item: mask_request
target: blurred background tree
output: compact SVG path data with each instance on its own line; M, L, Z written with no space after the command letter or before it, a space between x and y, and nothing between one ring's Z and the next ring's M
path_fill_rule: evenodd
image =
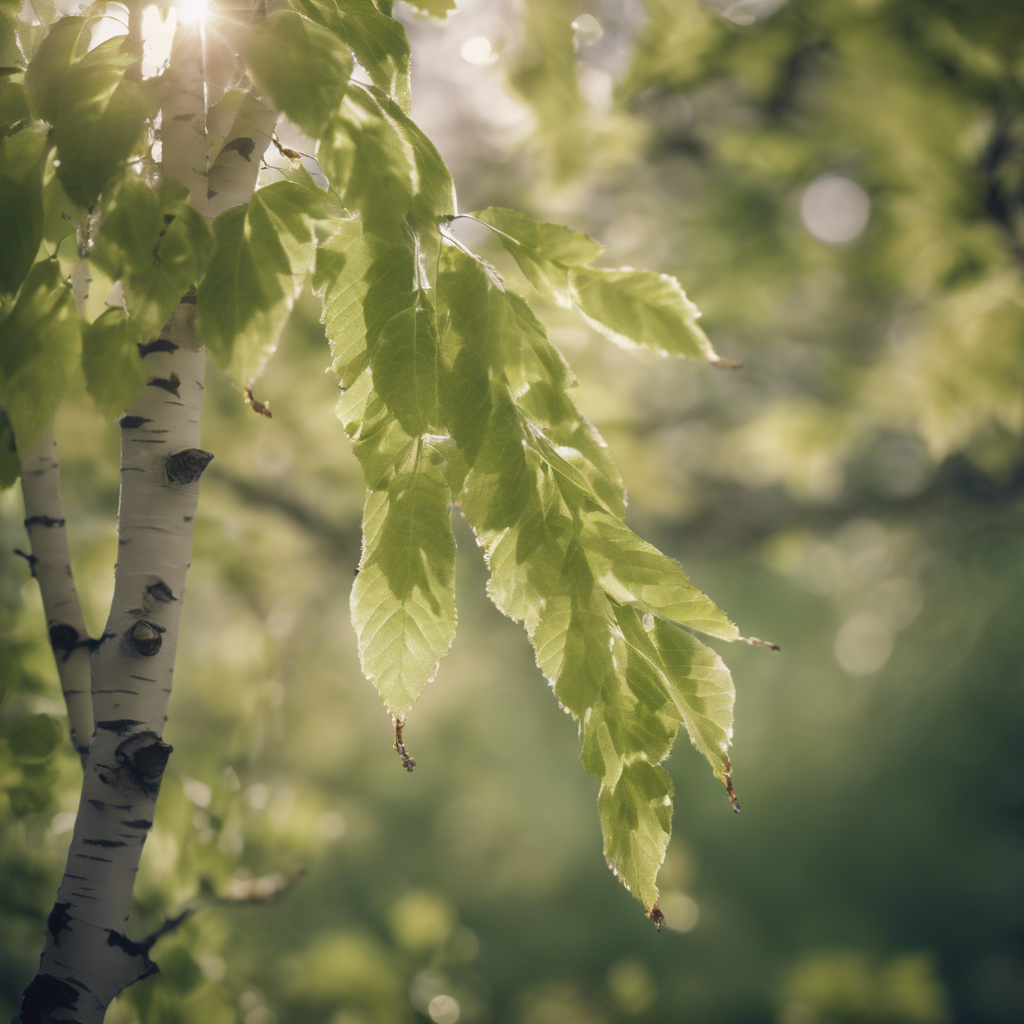
M287 340L292 358L272 364L261 386L275 418L256 417L226 381L208 386L204 443L218 455L204 483L169 738L175 747L137 889L139 934L189 904L200 912L157 948L163 974L131 988L109 1013L112 1023L292 1024L730 1022L794 1024L1008 1022L1024 1018L1024 760L1022 753L1024 501L1024 10L1004 0L472 0L438 25L402 9L414 50L414 115L453 169L463 209L505 204L585 230L609 245L608 263L652 266L680 276L720 352L745 364L738 374L664 363L609 348L555 307L539 310L580 377L579 402L607 439L630 487L632 523L667 551L747 630L783 644L783 655L728 651L738 690L735 778L745 809L738 819L683 746L668 766L678 782L675 832L662 875L668 929L657 935L604 869L591 783L578 764L577 738L548 695L521 631L486 602L480 555L464 527L460 535L460 634L406 731L420 767L402 772L377 695L361 678L347 611L364 489L338 422L315 305L298 308ZM14 548L25 547L17 489L0 495L0 781L0 1012L11 1017L29 978L73 823L79 766L54 724L62 709L37 592ZM57 420L76 575L93 629L110 601L117 491L116 434L81 392ZM483 230L459 221L458 233L520 287L516 269Z

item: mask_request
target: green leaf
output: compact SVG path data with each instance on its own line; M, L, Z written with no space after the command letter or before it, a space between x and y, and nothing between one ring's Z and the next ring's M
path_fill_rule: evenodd
M34 117L55 124L60 115L63 86L73 61L87 42L88 18L75 16L60 18L41 42L25 73L25 85Z
M87 208L120 174L140 137L144 121L156 111L154 97L138 83L124 79L124 71L137 59L127 44L127 36L117 36L102 43L77 60L72 60L83 39L83 19L67 18L57 23L42 44L26 72L26 84L35 114L53 125L52 140L56 146L59 162L57 173L71 199Z
M203 337L215 359L239 382L247 386L256 378L275 349L279 335L313 263L314 249L311 216L316 206L309 190L289 181L281 181L257 190L248 204L231 208L214 221L215 246L209 268L198 287L198 309Z
M332 370L338 377L343 387L349 387L368 364L367 344L373 344L383 325L402 310L412 308L415 302L415 269L412 251L405 245L389 246L376 236L365 233L359 221L340 221L338 231L317 248L313 278L313 290L324 299L322 319L333 356Z
M410 108L410 50L404 27L395 19L377 9L372 0L292 0L292 6L313 21L332 31L350 49L373 83L390 95L406 113Z
M664 858L671 832L673 786L667 771L642 759L626 764L614 786L602 787L598 797L598 807L604 841L604 851L607 862L621 882L650 912L657 904L658 892L655 880Z
M598 578L606 593L619 602L632 604L642 609L656 612L685 625L725 640L736 640L740 636L735 626L715 604L690 583L679 564L636 535L616 517L595 510L585 517L583 534Z
M364 549L351 601L352 619L357 632L360 656L365 674L375 684L391 713L403 720L426 684L432 680L456 630L454 583L455 550L450 511L450 498L443 458L421 441L383 485L369 494L364 514Z
M657 652L669 695L694 745L708 761L717 777L724 780L731 769L727 751L731 741L735 692L730 672L718 654L683 629L658 619L650 635Z
M414 170L414 195L410 214L421 226L435 229L440 221L455 215L458 209L455 190L451 175L434 145L396 102L377 89L366 89L368 93L376 100L382 112L402 138L412 159Z
M43 177L49 145L45 132L26 128L9 137L0 139L0 221L3 225L3 241L0 245L0 306L16 293L35 259L41 243L43 228Z
M26 66L24 57L18 44L16 31L18 23L21 5L20 0L4 0L0 5L0 76L14 73Z
M569 272L572 267L589 265L605 248L584 234L562 226L539 222L515 210L491 207L478 212L474 216L501 232L498 237L505 249L510 253L533 288L542 296L566 308L572 308L574 304L569 285Z
M187 190L165 180L157 193L140 178L132 175L125 178L101 219L96 246L90 258L112 279L121 281L129 316L125 326L132 341L143 344L157 337L183 294L197 281L209 258L213 245L212 233L206 220L189 206Z
M31 114L22 75L18 74L0 78L0 137L11 134L31 118Z
M273 99L276 105L296 124L314 138L319 138L325 131L344 96L353 67L352 54L333 32L295 12L281 11L270 16L266 32L249 34L245 40L242 53L258 89Z
M417 304L398 313L383 325L370 355L374 386L406 432L414 436L442 430L438 424L440 364L440 357L434 311L425 293L420 292Z
M347 94L317 154L325 173L348 207L358 212L366 229L393 241L398 239L400 228L412 204L416 189L413 155L394 123L386 117L374 97L364 90L352 88Z
M81 346L80 322L70 288L65 284L56 261L50 260L35 264L23 283L11 312L0 325L0 404L6 411L19 444L30 443L50 423L66 392L79 361Z
M84 327L82 341L82 363L88 390L103 415L114 419L130 404L143 388L147 379L138 345L130 328L130 320L122 309L115 307L107 310L98 317L95 322Z
M718 363L722 362L697 322L699 312L674 277L643 270L574 268L569 273L569 285L573 302L590 325L610 339L627 348L642 347L664 355L675 355Z

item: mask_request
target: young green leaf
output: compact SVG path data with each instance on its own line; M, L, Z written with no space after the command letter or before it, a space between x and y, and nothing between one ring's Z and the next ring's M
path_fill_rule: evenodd
M312 288L323 300L322 319L333 356L332 370L338 377L343 387L350 387L368 363L367 346L373 344L385 323L402 311L413 307L415 300L415 269L412 251L405 245L389 246L378 237L364 232L360 221L337 221L338 231L317 248Z
M643 347L664 355L675 355L717 363L722 362L697 322L700 313L674 277L649 271L626 269L600 269L577 267L569 272L569 287L574 304L590 325L610 339L625 347Z
M88 40L88 18L75 16L60 18L42 41L29 64L25 74L25 85L34 117L55 124L60 115L64 82L73 62L80 54Z
M661 614L682 624L725 640L736 640L740 636L735 626L714 603L690 583L679 564L636 535L616 517L600 511L594 511L585 516L583 532L592 564L604 590L617 601Z
M393 716L403 720L426 684L432 680L456 630L454 583L455 547L451 524L449 492L443 458L421 440L411 447L382 483L369 493L364 514L364 550L350 603L364 672L376 686Z
M381 111L402 138L412 159L414 170L413 182L414 194L410 214L419 227L435 229L441 220L453 216L457 211L456 193L450 173L434 145L395 101L379 90L360 86L376 100Z
M0 245L0 307L16 293L35 259L41 243L43 228L43 177L49 145L45 132L30 128L26 128L9 137L0 139L0 221L3 225L3 241Z
M410 50L404 27L400 22L379 10L371 0L292 0L292 6L313 21L332 31L350 49L375 85L390 95L406 113L410 107Z
M137 83L124 78L124 72L137 58L125 45L126 35L106 40L73 63L62 74L61 86L53 103L44 89L45 104L52 116L47 118L53 125L52 137L60 161L57 172L69 196L82 206L90 206L101 192L122 173L127 160L139 139L146 117L156 112L153 96Z
M588 265L604 251L604 247L584 234L562 226L539 222L515 210L493 207L476 212L474 216L501 232L497 237L516 262L532 287L542 296L566 308L572 308L574 303L569 285L569 272L574 267Z
M248 204L231 208L214 221L215 246L208 269L198 287L198 309L204 340L218 363L243 385L251 385L276 347L278 336L308 273L312 269L314 250L311 215L316 210L309 190L289 181L279 181L256 191Z
M434 311L425 292L419 292L417 304L400 311L383 325L370 355L374 386L407 433L414 436L439 430L438 422L440 358Z
M416 173L410 148L392 121L387 118L372 95L364 89L352 88L346 95L338 112L323 139L317 155L325 173L347 207L359 212L366 230L393 241L398 240L400 228L412 204L416 189Z
M115 307L105 311L91 324L85 325L82 338L82 363L88 389L101 413L110 418L117 417L134 399L145 385L147 377L138 345L130 328L130 320L122 309Z
M64 281L56 261L48 260L35 264L25 279L9 314L0 324L0 405L5 409L20 444L30 442L51 422L78 365L81 347L80 321L70 289Z
M661 766L639 759L624 765L617 781L611 786L602 785L598 798L598 808L604 840L604 854L609 865L628 890L642 903L649 915L657 907L658 891L655 880L664 858L671 832L673 786L668 773Z
M181 297L200 276L207 263L213 243L212 233L206 220L188 205L186 190L165 180L157 193L140 178L128 175L123 181L101 220L96 245L91 257L111 278L121 282L129 315L125 326L129 336L135 343L144 344L157 336Z
M266 32L252 32L245 37L242 53L255 83L292 121L315 139L323 134L346 91L353 66L352 53L333 32L293 11L280 11L270 15Z

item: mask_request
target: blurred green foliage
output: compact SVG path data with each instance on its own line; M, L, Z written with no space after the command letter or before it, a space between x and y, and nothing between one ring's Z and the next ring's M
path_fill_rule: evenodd
M316 304L302 301L257 393L275 418L256 417L229 383L215 376L207 392L204 445L218 455L204 481L168 738L175 747L137 885L138 936L190 905L197 913L155 948L163 974L131 988L110 1012L111 1024L413 1022L816 1024L1007 1024L1024 1016L1022 695L1024 343L1024 103L1024 12L1001 0L740 0L504 4L474 0L441 25L411 21L414 114L454 171L463 209L511 205L587 231L608 246L607 263L656 267L682 279L718 352L746 364L740 373L663 364L590 338L554 304L542 313L580 378L579 401L608 440L631 493L631 523L671 554L748 630L782 643L783 652L729 651L738 690L734 777L745 809L738 819L684 748L667 764L677 783L676 829L662 874L667 929L658 936L604 869L590 781L578 765L577 738L546 692L525 640L484 598L485 572L467 529L458 530L460 624L451 653L406 728L417 771L403 772L375 691L361 679L348 612L363 494L359 470L337 425ZM18 494L0 495L0 1014L12 1015L34 962L73 820L80 768L54 730L63 712L37 592L29 578ZM110 600L117 500L117 431L94 411L80 381L57 426L78 589L94 630ZM458 232L518 286L517 267L484 232L459 221Z

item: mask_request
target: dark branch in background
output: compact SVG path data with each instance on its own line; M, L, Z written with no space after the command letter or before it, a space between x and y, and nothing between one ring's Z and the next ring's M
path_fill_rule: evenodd
M290 496L295 486L277 481L261 480L242 477L220 467L212 466L206 474L207 479L227 487L247 504L278 513L308 533L327 543L338 557L357 563L361 549L360 523L357 518L345 523L332 520L305 502Z
M684 537L688 546L702 543L738 548L754 546L789 528L828 532L839 528L856 515L891 522L915 520L931 511L977 510L980 505L1007 508L1024 495L1024 462L1018 464L1011 473L997 482L963 456L953 456L938 467L931 482L916 493L906 497L884 496L863 487L830 504L815 504L793 500L781 487L751 490L739 483L716 480L700 481L700 489L707 497L701 508L690 518L667 527L665 533Z

